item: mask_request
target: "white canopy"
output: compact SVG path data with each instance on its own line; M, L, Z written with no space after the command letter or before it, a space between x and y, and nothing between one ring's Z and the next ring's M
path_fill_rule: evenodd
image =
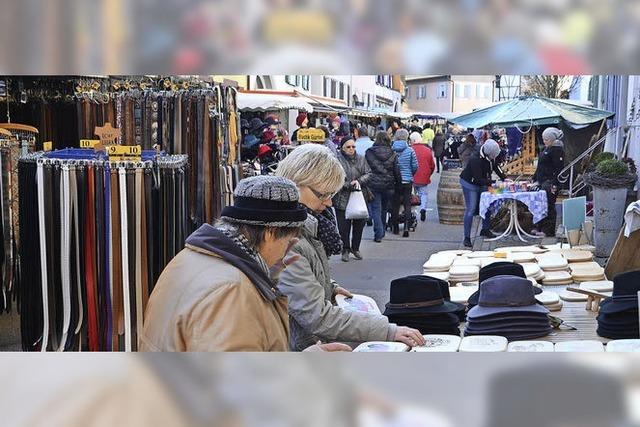
M303 110L309 113L313 112L313 108L310 103L301 98L292 96L272 94L248 93L239 92L237 95L237 102L239 110L244 111L269 111L294 109Z

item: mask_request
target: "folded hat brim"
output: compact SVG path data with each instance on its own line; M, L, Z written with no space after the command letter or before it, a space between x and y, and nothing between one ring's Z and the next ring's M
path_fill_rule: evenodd
M469 318L477 318L495 314L510 313L537 313L548 314L549 310L539 304L535 304L531 305L518 307L506 306L508 307L488 307L477 305L470 309L466 316Z
M469 322L473 321L476 324L482 325L483 324L491 324L495 322L527 322L531 321L538 322L544 322L548 321L548 314L536 313L523 314L521 313L507 313L505 314L501 314L481 317L479 318L469 318Z
M479 297L479 291L476 291L470 296L468 300L468 304L473 306L478 305ZM536 286L532 285L534 292L535 295L541 294L544 290Z

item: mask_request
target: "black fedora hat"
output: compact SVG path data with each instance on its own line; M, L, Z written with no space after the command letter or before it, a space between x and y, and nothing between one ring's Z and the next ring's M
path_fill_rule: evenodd
M600 313L608 314L624 312L625 311L638 310L638 299L637 294L640 289L640 270L618 274L614 277L613 292L611 297L605 299L601 304L600 309Z
M483 282L485 280L495 276L502 275L511 275L526 278L526 274L522 265L511 262L505 261L500 261L486 266L480 269L479 274L479 282Z
M411 275L406 277L411 278L416 278L416 280L431 281L435 280L439 282L441 292L445 301L451 301L451 299L449 287L449 283L446 281L432 277L428 275ZM459 309L456 314L461 322L465 321L466 318L465 307L463 304L455 303L451 303L458 305Z
M599 324L596 332L598 336L614 339L636 339L640 338L640 331L637 329L634 330L630 329L612 328L614 329L604 327Z
M414 313L454 313L460 309L460 305L445 300L442 294L440 284L438 279L423 277L410 276L392 280L390 287L390 301L386 305L384 315L388 316L390 315Z

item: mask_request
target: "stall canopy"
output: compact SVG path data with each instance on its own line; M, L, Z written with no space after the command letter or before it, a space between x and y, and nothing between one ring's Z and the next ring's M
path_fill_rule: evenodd
M524 127L564 123L570 127L576 129L612 117L614 113L607 111L579 105L571 102L535 96L525 96L503 102L450 119L454 123L467 128L479 128L489 125L497 125L505 127L517 126Z
M270 94L248 93L239 92L237 96L237 102L239 110L244 111L269 111L294 109L303 110L310 113L313 112L313 106L308 102L302 98L293 96Z

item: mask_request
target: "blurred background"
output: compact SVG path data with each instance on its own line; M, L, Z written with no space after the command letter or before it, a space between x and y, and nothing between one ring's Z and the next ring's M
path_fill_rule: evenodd
M122 354L3 355L0 371L3 386L0 406L3 426L173 426L177 425L287 427L311 426L510 427L611 427L640 425L640 360L621 354L488 354L254 354Z
M413 74L437 71L452 74L636 74L640 57L640 1L562 0L443 0L437 1L400 0L391 2L382 0L237 0L233 1L159 0L27 0L18 2L1 0L0 24L0 74L189 74L260 73L355 74L394 73Z

